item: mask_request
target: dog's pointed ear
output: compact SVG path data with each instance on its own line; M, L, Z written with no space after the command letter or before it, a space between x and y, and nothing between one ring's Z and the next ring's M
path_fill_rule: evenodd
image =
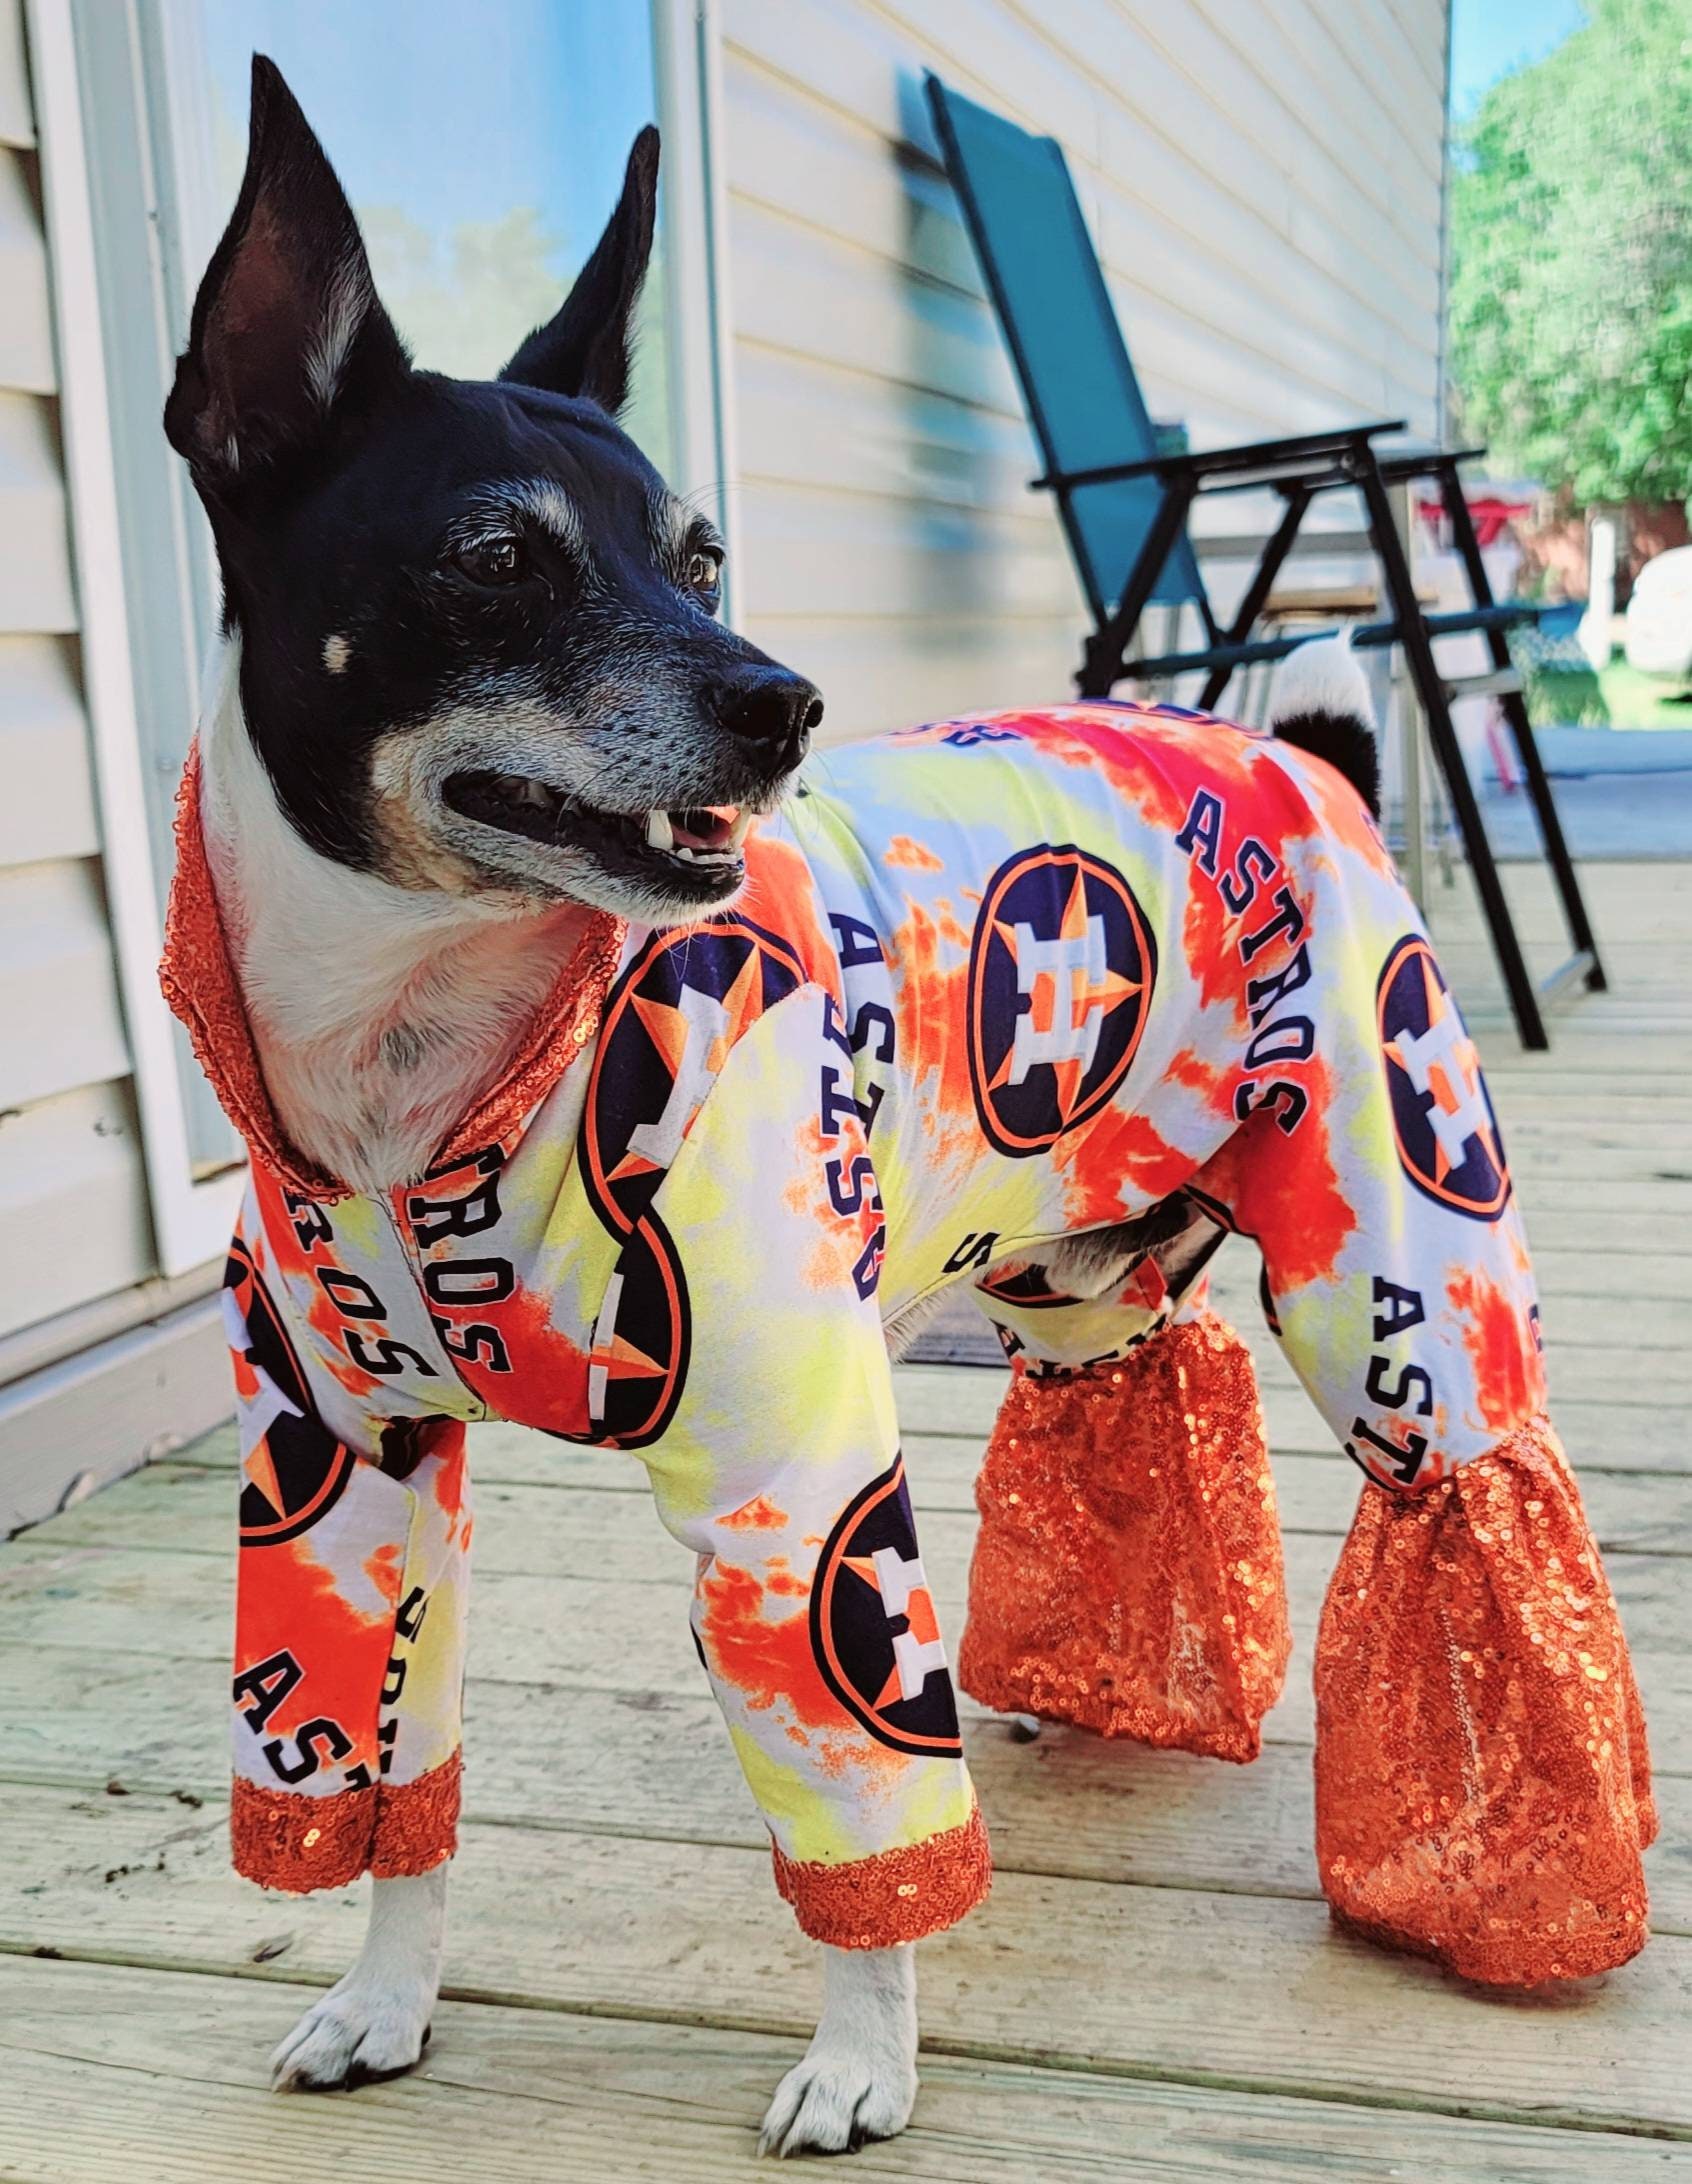
M199 289L164 420L167 438L189 463L202 490L220 497L282 455L301 453L350 413L372 406L409 375L409 358L375 292L362 238L340 182L282 76L267 57L253 56L249 154L237 204Z
M637 135L628 159L621 196L602 237L557 315L528 336L499 375L501 379L565 395L592 399L613 416L620 412L627 398L631 366L632 322L652 246L656 209L660 142L658 129L649 125Z

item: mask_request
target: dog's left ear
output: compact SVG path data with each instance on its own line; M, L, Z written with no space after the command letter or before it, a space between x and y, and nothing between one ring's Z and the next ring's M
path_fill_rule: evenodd
M501 379L595 402L615 416L627 399L631 362L632 321L651 250L655 220L660 141L657 128L649 125L637 135L629 157L621 196L602 237L556 317L530 334L499 375Z

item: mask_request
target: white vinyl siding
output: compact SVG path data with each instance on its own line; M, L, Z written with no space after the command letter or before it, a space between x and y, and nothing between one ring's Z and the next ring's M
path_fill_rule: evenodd
M1426 438L1438 427L1446 0L983 0L723 0L722 139L743 584L749 634L822 684L833 735L857 734L948 711L1068 695L1084 614L1049 501L1025 490L1037 465L1011 371L929 129L920 73L928 65L963 91L1063 143L1153 415L1186 422L1196 446L1398 416Z
M49 281L19 0L0 0L0 412L0 982L0 1337L140 1281L156 1268L127 1042L104 887L87 711L80 679L77 617L51 333Z

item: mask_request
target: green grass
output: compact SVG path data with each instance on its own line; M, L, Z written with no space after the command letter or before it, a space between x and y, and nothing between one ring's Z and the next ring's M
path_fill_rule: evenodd
M1686 695L1674 703L1676 691L1692 694L1692 684L1642 675L1618 656L1600 673L1599 680L1612 726L1630 728L1692 728L1692 704Z
M1587 668L1526 668L1524 677L1530 716L1536 727L1559 725L1606 726L1629 729L1692 728L1692 702L1674 702L1675 691L1686 686L1640 674L1619 656L1598 674Z

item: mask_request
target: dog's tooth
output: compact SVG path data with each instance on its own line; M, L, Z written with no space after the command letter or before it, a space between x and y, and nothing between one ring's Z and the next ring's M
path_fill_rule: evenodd
M521 799L530 805L545 809L550 808L553 801L552 792L542 783L537 780L525 779L521 786Z
M691 862L696 861L695 851L687 845L677 844L672 851L678 858Z
M753 815L749 810L742 810L732 824L726 847L731 853L739 851L744 843L752 823Z
M661 809L654 809L649 812L646 828L646 839L649 846L662 851L669 851L675 848L673 829L667 812ZM680 854L688 854L684 849Z

